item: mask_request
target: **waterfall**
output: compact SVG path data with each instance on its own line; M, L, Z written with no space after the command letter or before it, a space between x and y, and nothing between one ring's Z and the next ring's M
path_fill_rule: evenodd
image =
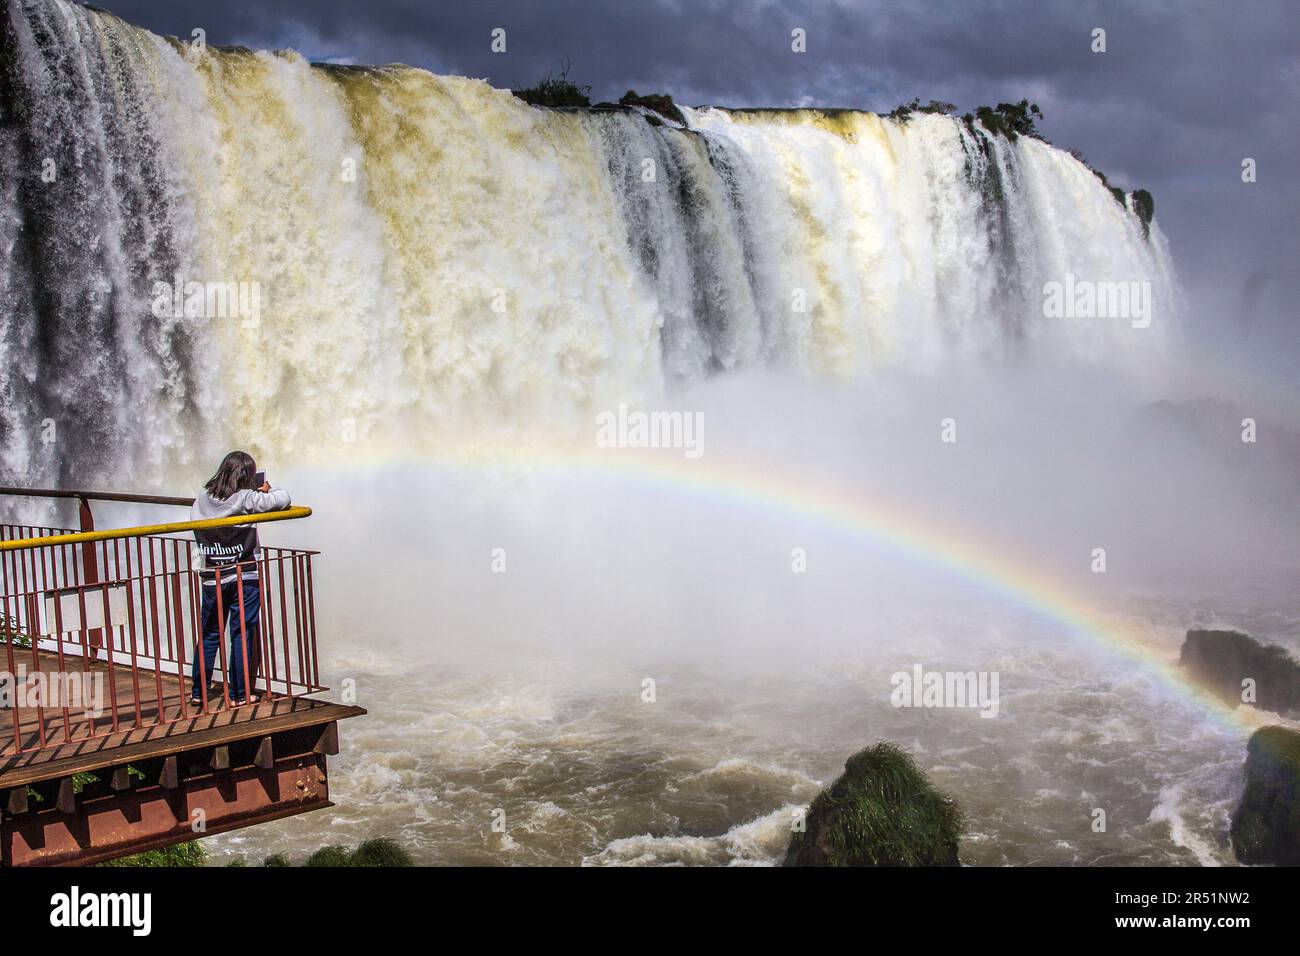
M1013 361L1032 354L1148 370L1169 341L1176 293L1165 239L1155 223L1149 231L1074 157L1030 137L1009 141L949 116L918 115L901 122L860 111L683 109L685 128L640 112L536 109L481 81L398 66L367 68L311 64L296 53L194 46L137 29L106 13L53 0L6 0L0 61L0 475L5 482L87 484L119 478L125 468L184 472L235 445L275 449L279 458L340 449L359 436L397 436L405 448L433 448L446 431L589 423L596 410L668 397L715 375L764 366L841 380L895 365L927 372L974 360ZM1153 325L1044 318L1043 284L1067 276L1152 283ZM195 316L182 307L194 286L206 308ZM213 287L230 298L214 315Z

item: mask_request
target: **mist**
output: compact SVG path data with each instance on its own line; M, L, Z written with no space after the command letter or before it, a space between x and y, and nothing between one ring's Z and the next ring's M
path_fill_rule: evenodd
M793 657L876 648L893 620L1007 599L982 582L845 526L802 513L803 500L836 495L903 522L917 521L990 560L1050 579L1088 603L1119 613L1126 598L1149 591L1213 599L1225 583L1285 581L1297 568L1291 528L1277 520L1296 499L1295 477L1278 454L1279 423L1261 418L1258 444L1243 443L1240 420L1225 404L1159 399L1141 384L1088 369L1022 370L1007 366L935 378L888 374L838 386L770 373L719 379L674 397L670 407L702 416L703 456L693 462L679 449L596 449L593 432L553 430L519 438L516 452L484 454L469 435L442 450L385 465L301 468L278 460L271 472L319 517L265 531L264 538L320 548L321 609L326 646L376 643L437 660L589 658L624 663L683 658L783 665ZM618 473L617 457L664 457L683 481L666 483ZM739 473L734 493L690 486L692 467ZM745 500L745 476L792 492L789 505ZM1093 548L1106 549L1106 573L1092 571ZM805 551L806 571L792 570L794 549ZM592 459L609 458L610 474L591 466ZM523 449L546 446L543 464ZM954 425L955 441L942 440L946 419ZM976 636L965 632L951 639L970 647Z

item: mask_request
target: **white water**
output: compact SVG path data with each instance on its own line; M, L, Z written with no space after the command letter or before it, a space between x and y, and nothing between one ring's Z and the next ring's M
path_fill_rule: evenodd
M815 378L863 376L891 366L936 371L977 358L1020 360L1038 353L1155 373L1177 315L1168 256L1158 225L1147 242L1137 221L1070 155L1023 136L1013 144L945 117L919 116L904 124L863 113L685 111L691 130L652 125L641 113L540 111L480 81L404 68L314 67L295 53L193 50L79 6L12 0L5 24L14 58L5 83L19 123L4 133L5 189L0 217L5 476L30 480L119 478L124 460L173 481L235 443L283 461L343 454L352 436L427 452L448 432L587 426L595 410L656 401L721 370L788 367ZM1154 326L1133 330L1125 320L1044 320L1041 287L1070 273L1096 281L1152 281ZM259 284L261 320L154 317L154 283L183 280ZM47 419L59 426L59 442L41 441ZM54 182L39 180L45 159L53 160Z

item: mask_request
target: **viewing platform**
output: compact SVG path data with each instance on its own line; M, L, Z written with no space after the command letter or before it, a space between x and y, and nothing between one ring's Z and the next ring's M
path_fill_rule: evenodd
M224 628L210 688L194 688L190 676L200 628L200 571L192 533L200 529L306 518L308 507L203 521L95 531L89 502L103 500L189 507L193 499L0 487L0 495L76 499L80 506L81 529L0 524L0 864L7 866L92 863L329 806L327 757L338 753L338 720L366 713L361 708L312 699L326 689L319 682L311 550L263 547L255 564L260 590L260 625L250 633L234 607L235 638L244 649L244 682L258 699L238 706L230 700L227 676L230 631Z

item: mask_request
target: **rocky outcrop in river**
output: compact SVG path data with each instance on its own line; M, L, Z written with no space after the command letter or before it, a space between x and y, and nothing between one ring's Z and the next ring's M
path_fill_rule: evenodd
M806 815L804 831L794 833L783 865L790 866L957 866L962 814L953 800L934 787L908 754L892 744L883 742L855 754L845 762L845 772L815 798Z
M1248 864L1300 865L1300 733L1279 725L1258 730L1250 740L1245 768L1246 786L1242 801L1233 816L1230 834L1238 861Z
M1252 703L1259 708L1277 713L1300 712L1300 664L1282 647L1264 644L1243 633L1230 630L1188 630L1181 650L1180 664L1187 668L1196 681L1221 698L1233 704ZM1242 697L1249 680L1254 701Z

